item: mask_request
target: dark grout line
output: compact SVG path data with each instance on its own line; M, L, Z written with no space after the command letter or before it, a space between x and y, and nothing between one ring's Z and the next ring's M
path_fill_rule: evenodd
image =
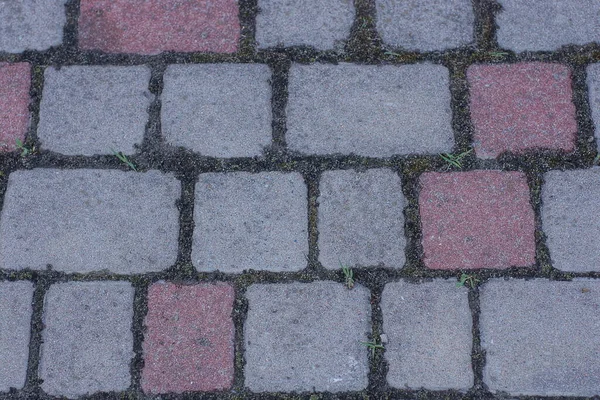
M496 36L497 26L495 22L495 15L500 9L499 4L494 0L472 0L475 19L474 28L474 36L476 47L482 51L491 51L498 48Z
M148 109L148 118L143 139L140 150L144 153L158 153L164 142L164 138L162 135L161 114L162 102L161 97L164 84L163 79L166 68L166 65L158 65L150 64L151 75L148 88L149 91L154 97Z
M134 356L130 363L131 385L129 391L131 394L142 395L141 382L141 375L144 362L142 345L143 345L145 331L144 320L148 311L148 293L149 281L145 279L141 279L132 283L135 290L134 295L133 312L133 316L131 329L133 337L133 348Z
M286 137L287 123L286 109L288 101L288 86L289 72L291 65L290 60L283 54L278 57L274 57L270 65L272 73L271 81L272 93L271 103L272 123L272 150L276 152L285 152L287 149Z
M33 280L35 287L32 302L32 312L28 362L25 387L22 390L32 396L39 396L41 392L40 384L42 382L39 376L39 369L41 356L42 336L42 332L44 328L43 318L44 306L44 299L51 282L46 279L42 276L39 276Z
M482 346L480 324L480 318L481 314L480 305L480 294L479 290L481 282L473 287L469 287L468 300L472 318L472 334L473 338L471 356L471 363L473 370L474 384L472 389L476 397L483 398L488 389L483 380L483 372L486 362L486 353Z

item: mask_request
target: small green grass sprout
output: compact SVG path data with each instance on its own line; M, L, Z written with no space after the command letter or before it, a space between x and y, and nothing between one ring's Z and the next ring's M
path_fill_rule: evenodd
M464 152L457 155L452 154L448 153L443 153L440 155L444 161L445 161L454 166L458 168L462 168L462 159L472 152L472 149L468 149L470 150Z
M15 142L17 147L17 148L21 150L21 157L25 157L29 155L34 154L36 151L35 145L30 148L25 145L21 140L17 138Z
M137 172L137 170L134 164L121 152L116 152L115 150L111 149L111 150L116 157L123 163L130 167L132 170Z
M474 288L477 283L479 280L475 278L475 276L463 273L460 278L456 285L458 287L469 287Z
M373 356L375 355L375 351L379 349L384 349L384 346L381 344L379 344L375 341L370 341L368 342L358 342L361 344L365 346L369 349L371 350L372 357Z
M498 58L503 57L509 55L509 53L500 51L490 51L492 52L488 52L487 55Z
M593 165L599 165L600 163L600 154L596 155L596 156L593 161Z
M341 268L345 278L345 284L348 289L352 289L354 286L353 272L351 268L340 263Z

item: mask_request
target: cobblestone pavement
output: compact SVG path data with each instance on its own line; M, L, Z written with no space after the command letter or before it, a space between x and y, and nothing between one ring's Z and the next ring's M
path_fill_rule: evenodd
M600 397L600 105L600 0L0 0L0 400L79 398L102 399L499 399Z

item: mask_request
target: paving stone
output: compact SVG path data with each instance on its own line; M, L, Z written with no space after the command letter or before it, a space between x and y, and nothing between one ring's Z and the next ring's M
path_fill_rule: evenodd
M377 29L384 43L409 50L426 51L443 50L467 45L472 43L474 39L473 34L474 19L473 6L471 0L376 0L377 22Z
M5 392L12 388L21 389L25 385L29 351L32 309L33 286L31 282L22 281L12 282L0 282L0 360L0 392Z
M310 65L293 64L290 71L287 113L287 141L291 150L312 154L353 153L364 156L383 157L401 154L450 152L454 142L452 129L448 70L444 66L425 64L390 66L357 65L341 63L337 65L314 64Z
M0 5L0 51L11 53L18 53L28 50L46 50L53 46L61 45L63 37L63 28L66 22L66 14L64 6L68 0L21 0L17 1L3 1Z
M456 287L456 281L438 280L416 284L402 281L386 284L382 296L381 308L383 319L383 330L389 339L384 353L389 366L387 381L393 387L403 389L407 387L413 389L424 388L432 390L444 390L448 389L467 390L473 385L474 379L471 364L472 332L472 319L468 301L468 292L466 288Z
M419 204L422 228L422 241L425 266L434 269L464 269L521 267L532 266L535 262L535 224L526 177L523 173L486 170L479 171L440 173L434 172L421 174Z
M30 100L29 93L31 82L30 64L26 63L16 63L12 64L4 63L0 63L0 152L9 152L17 149L16 142L17 139L24 141L29 125L29 106Z
M133 53L151 55L167 51L182 52L203 52L232 53L237 51L240 34L240 24L238 18L238 2L234 0L148 0L141 2L132 2L128 0L82 0L80 6L79 29L79 47L84 50L98 50L109 53Z
M600 337L596 333L600 331L600 281L589 279L575 279L571 282L539 280L514 280L492 279L480 289L481 312L480 323L482 345L486 353L486 362L482 377L490 390L507 392L514 395L555 396L600 396Z
M596 136L598 150L600 150L600 62L595 64L592 64L587 67L587 83L589 90L589 100L595 127L595 138Z
M133 317L133 303L134 289L129 282L68 282L51 285L45 297L43 319L44 325L40 364L40 378L44 380L41 386L47 394L65 396L71 398L96 392L119 391L126 390L130 385L130 364L133 357L133 335L131 329Z
M206 391L227 389L232 386L234 371L234 325L231 317L234 299L234 290L231 285L220 283L183 286L170 283L161 282L151 285L148 294L148 313L145 320L147 330L143 344L144 364L141 381L143 390L147 393L182 393L186 391Z
M568 152L575 150L577 128L575 107L572 101L572 89L571 72L569 67L558 64L532 62L515 64L473 65L466 71L470 89L470 101L471 117L474 127L474 145L477 156L481 158L494 158L504 152L521 154L529 150L543 149L560 150Z
M178 251L179 215L175 202L180 196L180 184L175 178L157 171L139 172L129 172L113 170L88 170L33 169L16 171L10 174L0 220L0 267L19 270L29 268L38 270L45 269L49 263L55 270L81 273L104 270L125 274L141 273L164 270L175 263Z
M357 284L351 291L342 284L331 282L275 284L257 284L249 287L246 294L249 302L248 315L244 326L245 354L245 385L253 392L327 391L332 392L361 390L367 388L368 359L367 348L358 342L365 342L370 332L370 295L367 289Z
M297 173L265 172L257 174L244 172L234 173L213 173L201 174L196 185L194 215L195 226L193 238L192 260L199 271L211 271L216 270L233 273L242 272L247 269L277 271L297 271L305 268L308 251L307 214L307 190L301 175Z
M319 240L319 259L325 268L339 269L341 264L348 266L364 266L383 265L387 267L400 268L404 265L405 259L404 253L406 242L404 234L404 220L403 211L405 204L400 177L391 170L376 169L364 172L346 171L325 171L321 177L318 216Z
M263 64L202 64L198 65L173 65L168 67L165 74L161 113L163 133L167 142L173 145L187 147L206 156L219 157L250 157L262 155L263 148L271 144L272 133L270 68Z
M310 4L291 0L258 0L258 13L256 19L256 40L259 48L265 48L279 46L311 46L319 50L342 49L346 40L348 39L355 15L353 0L311 0Z
M496 24L498 25L497 38L500 46L517 52L530 51L555 50L562 46L572 44L581 45L593 42L600 42L600 30L598 30L598 20L600 16L600 2L596 0L555 0L551 1L541 0L498 0L503 10L496 15Z
M542 225L553 266L560 270L577 272L600 271L600 205L598 201L600 194L600 167L595 167L587 170L557 171L550 171L544 175L545 182L542 188L542 207L541 211Z
M148 90L150 71L147 66L69 66L58 70L52 67L46 68L43 95L40 108L40 119L37 132L43 148L63 154L72 155L112 154L113 150L133 155L142 141L149 116L148 109L154 96Z

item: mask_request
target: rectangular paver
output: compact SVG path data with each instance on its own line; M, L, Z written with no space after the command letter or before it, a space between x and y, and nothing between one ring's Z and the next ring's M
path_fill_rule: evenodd
M142 172L128 172L113 170L80 170L34 169L17 171L10 174L0 220L0 267L7 269L45 269L49 263L56 270L68 272L87 272L105 270L126 274L158 271L168 268L175 262L178 250L179 214L175 202L181 196L180 183L174 177L157 171Z
M597 143L597 147L600 151L600 79L600 63L597 63L587 66L587 82L589 93L589 101L593 120L595 127L595 131L594 131Z
M29 112L29 105L30 101L29 92L31 84L31 78L30 65L27 63L0 63L0 152L12 151L17 148L16 143L17 138L23 142L29 126L30 117Z

